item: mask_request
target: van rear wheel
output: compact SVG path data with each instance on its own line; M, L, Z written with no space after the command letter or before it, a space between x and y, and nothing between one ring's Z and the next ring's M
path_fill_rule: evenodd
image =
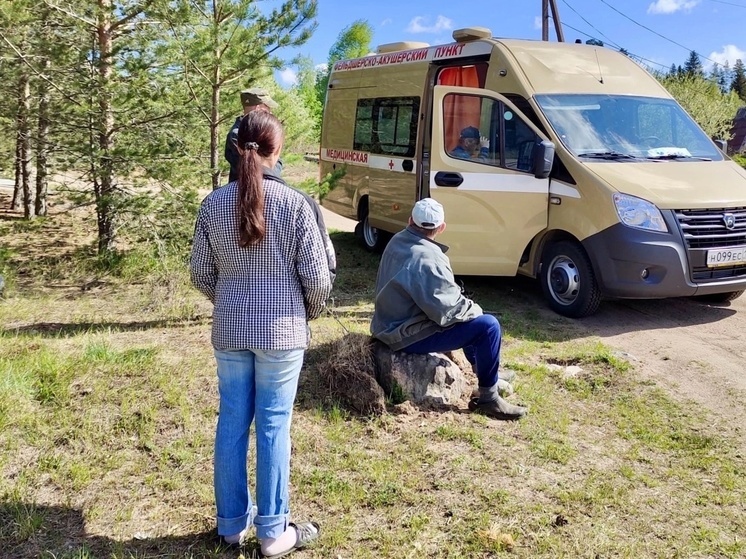
M589 259L584 249L576 242L562 241L550 244L545 250L542 261L540 278L543 292L551 309L561 315L573 318L580 318L596 313L601 300L601 292L596 279Z
M372 226L369 221L367 205L363 210L362 218L357 227L356 232L364 247L368 252L378 253L382 252L391 236L386 232L378 229Z

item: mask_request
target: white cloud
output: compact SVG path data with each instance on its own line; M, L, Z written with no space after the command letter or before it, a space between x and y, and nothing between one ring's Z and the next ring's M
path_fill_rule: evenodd
M282 85L287 86L292 86L297 84L298 82L297 72L290 68L285 68L279 72L279 77Z
M652 14L671 14L681 10L685 11L689 11L694 7L700 3L700 0L656 0L655 2L649 5L647 13Z
M314 66L314 70L317 72L327 72L328 68L328 64L326 63L319 63Z
M730 67L733 67L737 59L746 60L746 52L734 45L730 44L728 45L724 45L721 51L717 52L712 52L708 57L708 58L723 66L727 60Z
M380 24L381 27L391 24L394 21L390 18L385 18Z
M534 19L534 24L533 22L534 28L534 29L539 30L537 29L542 29L542 20L541 16L536 16Z
M453 28L453 21L440 14L433 25L427 25L427 19L423 16L417 16L411 20L406 30L411 33L437 33L450 30Z

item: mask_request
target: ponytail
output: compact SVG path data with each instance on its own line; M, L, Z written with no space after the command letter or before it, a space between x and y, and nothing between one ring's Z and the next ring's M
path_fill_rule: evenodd
M281 145L283 135L282 126L278 119L268 112L262 111L252 111L242 119L238 132L238 145L242 150L238 167L237 206L239 245L245 247L257 245L264 239L266 228L264 212L264 196L262 158L269 158Z

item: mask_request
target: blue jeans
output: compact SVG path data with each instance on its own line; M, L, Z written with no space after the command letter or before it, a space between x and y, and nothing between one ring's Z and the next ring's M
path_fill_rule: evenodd
M404 348L403 352L422 354L433 352L442 352L463 349L466 358L471 364L478 379L479 386L489 388L497 384L501 344L501 328L497 319L492 315L484 314L467 322L458 323Z
M248 350L215 351L220 402L215 444L214 469L214 486L216 502L218 535L238 534L253 521L250 517L252 504L247 482L247 456L250 424L255 420L256 442L256 497L258 513L253 520L259 538L277 538L286 530L289 516L290 428L299 375L303 362L304 350L266 351L252 349Z

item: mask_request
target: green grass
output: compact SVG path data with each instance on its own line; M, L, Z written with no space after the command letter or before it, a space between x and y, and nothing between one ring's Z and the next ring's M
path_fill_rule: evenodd
M732 432L712 429L707 413L671 398L664 390L642 379L635 366L596 339L580 334L573 321L549 314L534 295L535 288L518 280L465 279L467 291L500 319L505 331L503 363L518 372L516 398L530 407L529 417L517 423L498 422L460 410L395 412L363 418L333 399L318 379L333 341L368 332L377 256L360 251L352 234L333 234L340 262L332 311L313 323L313 345L307 356L294 417L291 492L293 517L319 520L324 534L317 545L297 556L311 558L444 558L746 557L746 472L742 447ZM91 262L53 260L60 267L54 274L25 259L21 237L32 239L22 227L0 223L15 247L0 254L0 263L23 272L10 297L0 300L0 552L3 557L107 558L237 557L215 538L212 478L212 447L217 409L217 389L209 337L210 306L188 284L184 269L175 264L131 267L136 272L107 275L106 284L83 291L71 278L85 278ZM152 252L127 255L130 262L152 261ZM33 230L37 244L53 219ZM562 370L572 364L583 370L567 378ZM253 538L243 557L258 557Z

